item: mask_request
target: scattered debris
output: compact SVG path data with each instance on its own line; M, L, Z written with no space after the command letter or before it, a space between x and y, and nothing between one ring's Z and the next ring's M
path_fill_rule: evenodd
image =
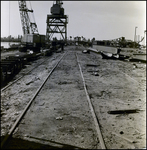
M93 52L99 53L100 51L96 49L88 47L90 48L87 49Z
M17 112L13 115L18 115L20 113L18 112Z
M42 102L38 104L40 105L38 106L43 106L45 103L46 102Z
M25 84L28 85L32 83L37 80L41 80L40 79L39 77L35 77L33 80Z
M98 67L100 65L91 64L87 64L87 66L92 67Z
M138 68L138 66L137 65L133 63L133 69Z
M63 120L63 118L61 117L56 117L56 120Z
M96 71L94 74L95 76L99 76L99 75Z
M114 54L106 52L102 52L101 50L100 54L102 55L102 59L117 59L122 60L130 58L128 57L130 56L126 56L121 54Z
M93 72L91 73L95 72L99 72L99 70L95 71L96 70L89 70L86 72Z
M141 110L137 109L131 109L133 110L129 109L131 110L118 110L112 111L108 111L109 114L122 114L135 113L139 113L137 112Z
M124 132L122 131L120 131L120 134L124 134Z
M89 72L91 73L91 75L99 76L98 72L100 71L89 70L91 71L86 71Z
M108 59L112 57L112 53L106 53L101 51L100 53L101 53L103 59Z
M25 84L28 85L34 82L35 81L31 81L27 83Z
M34 52L33 51L28 49L27 52L29 54L33 54Z
M14 104L14 106L18 106L20 103L20 101L16 101Z
M83 50L82 53L86 53L90 54L90 50Z

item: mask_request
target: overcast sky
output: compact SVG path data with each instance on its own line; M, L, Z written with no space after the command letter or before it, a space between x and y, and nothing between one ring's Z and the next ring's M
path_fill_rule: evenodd
M136 34L144 37L144 32L146 29L146 1L63 1L63 6L65 14L69 16L69 22L67 26L67 37L72 36L83 36L87 39L92 39L94 36L96 40L108 40L118 38L123 36L127 39L134 40L135 28L137 26ZM8 36L9 34L13 36L23 35L20 16L19 10L18 1L1 1L1 37ZM46 22L47 14L50 14L50 9L53 5L53 1L30 1L33 9L36 23L40 34L46 34ZM29 8L29 1L27 1L28 6Z

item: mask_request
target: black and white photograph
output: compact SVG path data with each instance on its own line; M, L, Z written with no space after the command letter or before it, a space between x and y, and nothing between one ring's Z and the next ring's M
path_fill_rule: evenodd
M1 112L1 149L146 149L146 1L61 1L57 0L51 1L25 1L1 1Z

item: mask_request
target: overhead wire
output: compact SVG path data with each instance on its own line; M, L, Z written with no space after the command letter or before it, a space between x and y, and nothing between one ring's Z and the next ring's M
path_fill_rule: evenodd
M9 38L9 47L10 45L10 0L9 3L9 34L8 32L9 36L8 34Z

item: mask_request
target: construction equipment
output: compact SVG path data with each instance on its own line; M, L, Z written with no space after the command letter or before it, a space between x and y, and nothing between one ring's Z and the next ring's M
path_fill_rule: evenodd
M26 34L35 34L33 33L39 34L38 31L38 29L36 23L35 24L35 20L34 18L34 22L31 22L29 15L29 13L30 11L33 15L33 10L32 9L30 10L27 8L26 1L18 1L19 5L19 8L21 20L23 32L24 36Z
M49 43L52 39L53 41L53 35L58 34L58 35L60 34L61 35L60 40L65 41L67 40L67 26L68 20L66 19L68 19L67 15L64 15L64 8L62 8L63 2L61 1L56 0L56 2L54 2L52 7L51 8L50 13L51 11L51 15L47 15L47 19L46 24L47 22L46 35L46 42Z
M22 26L23 33L22 44L20 48L19 47L20 51L27 51L27 49L30 49L36 52L40 51L40 47L44 46L45 44L45 35L39 35L37 26L35 22L35 18L34 17L32 8L30 9L27 8L27 6L26 1L18 1L20 14ZM32 15L33 17L30 16Z

